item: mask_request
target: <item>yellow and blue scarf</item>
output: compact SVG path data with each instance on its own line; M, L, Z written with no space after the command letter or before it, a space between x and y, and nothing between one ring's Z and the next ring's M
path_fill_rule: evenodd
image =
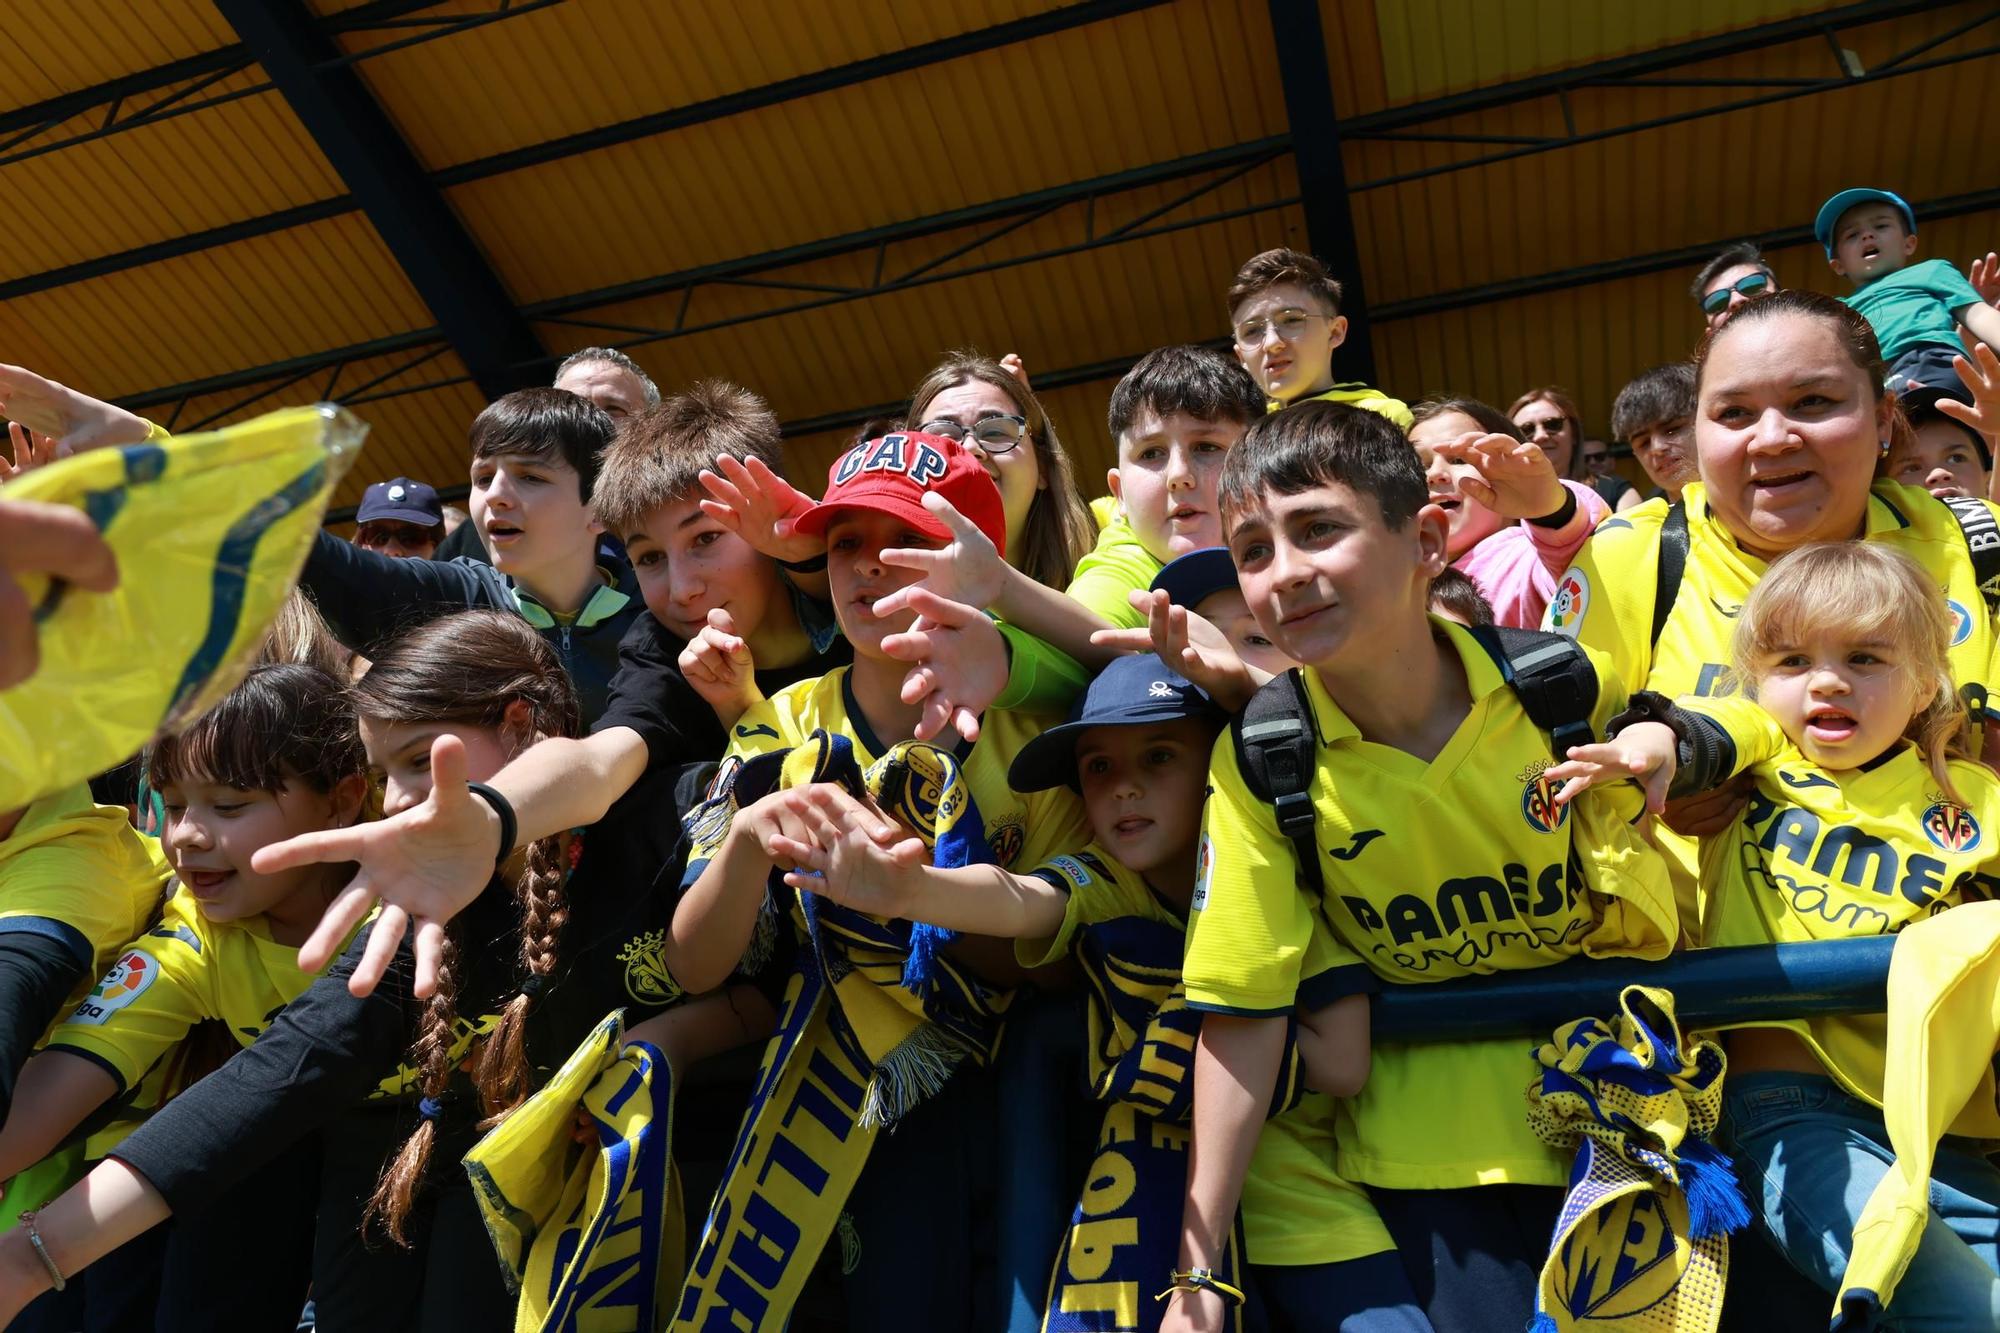
M213 706L234 683L284 601L315 538L334 488L360 448L367 428L340 407L326 406L282 410L224 430L169 439L162 431L141 445L86 451L8 482L5 497L71 506L88 516L116 555L121 584L109 594L76 594L62 580L28 576L23 582L38 628L42 664L36 676L0 694L0 809L12 809L119 763L157 735L174 731Z
M1530 1123L1546 1143L1578 1153L1538 1291L1538 1312L1529 1333L1714 1333L1719 1318L1728 1268L1727 1235L1751 1220L1726 1156L1708 1142L1720 1118L1725 1059L1715 1041L1684 1041L1669 992L1632 985L1620 997L1621 1014L1610 1023L1591 1018L1567 1024L1535 1052L1544 1075L1527 1090Z
M787 888L774 874L761 930L794 929L803 939L774 1036L768 1045L724 1176L701 1235L672 1325L675 1330L730 1329L774 1333L784 1327L800 1290L831 1235L879 1131L943 1086L960 1062L989 1058L1009 994L989 989L941 953L952 933L922 923L884 921ZM947 867L991 861L981 820L956 758L935 746L906 741L862 772L848 740L820 730L791 750L725 764L706 802L688 820L698 842L770 790L828 781L869 798L931 846L934 864Z
M1090 1071L1094 1096L1107 1107L1088 1175L1054 1263L1042 1333L1155 1333L1166 1310L1155 1298L1177 1264L1187 1179L1188 1143L1193 1100L1193 1058L1202 1014L1187 1007L1180 980L1184 933L1164 922L1129 917L1082 925L1071 948L1087 982ZM1303 1089L1290 1024L1272 1115L1294 1106ZM1218 1277L1241 1286L1241 1222L1234 1226ZM1226 1329L1240 1333L1242 1309L1233 1305L1226 1313Z
M548 1083L470 1151L464 1159L475 1197L511 1287L519 1292L515 1333L647 1333L659 1326L681 1276L685 1246L682 1200L671 1162L673 1074L660 1050L645 1042L624 1043L621 1011L606 1017Z

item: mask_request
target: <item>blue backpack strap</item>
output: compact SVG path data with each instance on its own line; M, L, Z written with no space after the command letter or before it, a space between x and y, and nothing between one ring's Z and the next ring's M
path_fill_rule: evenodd
M1986 503L1976 498L1946 497L1943 502L1955 517L1965 541L1978 585L1990 616L2000 612L2000 524L1996 522L1992 511Z
M1279 829L1293 842L1301 880L1317 897L1325 891L1319 861L1312 787L1317 760L1317 735L1300 668L1294 668L1262 686L1230 726L1238 763L1250 792L1274 807Z
M1656 646L1674 605L1685 572L1690 542L1688 519L1684 503L1675 500L1670 506L1660 533L1655 595L1649 643Z
M1597 739L1592 721L1601 688L1596 671L1581 647L1566 635L1502 626L1478 626L1470 631L1496 663L1534 725L1549 733L1555 757L1564 759L1570 746L1588 744Z

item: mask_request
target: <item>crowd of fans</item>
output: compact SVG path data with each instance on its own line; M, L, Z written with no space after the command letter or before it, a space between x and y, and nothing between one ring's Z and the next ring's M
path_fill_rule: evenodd
M0 1158L0 1326L291 1328L305 1306L325 1328L865 1328L1461 1331L1580 1327L1557 1258L1582 1205L1577 1138L1549 1131L1559 1093L1602 1071L1522 1036L1372 1042L1371 1014L1384 991L1694 949L1884 935L1993 895L2000 781L1981 759L2000 716L2000 514L1988 501L2000 406L2000 261L1919 259L1918 219L1895 193L1864 188L1828 200L1816 231L1847 297L1784 289L1754 246L1730 246L1695 276L1687 359L1639 373L1610 404L1609 436L1644 472L1636 485L1564 388L1531 386L1505 410L1448 391L1411 403L1332 371L1347 329L1340 284L1311 256L1280 248L1249 258L1222 295L1235 352L1164 346L1139 359L1110 396L1108 494L1076 471L1019 358L951 352L819 478L786 477L777 420L752 388L710 379L664 394L627 355L592 347L470 423L467 515L407 476L368 486L349 542L322 531L259 661L219 706L147 749L129 794L74 787L0 816ZM1680 1327L1823 1327L1829 1312L1903 1329L2000 1329L2000 1129L1987 1048L1936 1057L1981 1088L1941 1127L1919 1230L1894 1291L1853 1290L1861 1212L1899 1158L1885 1118L1912 1087L1890 1074L1882 1015L1765 1019L1684 1043L1667 998L1629 1000L1653 1035L1635 1047L1691 1110L1668 1136L1605 1112L1676 1217L1581 1286L1679 1279ZM0 685L35 670L34 618L14 575L48 569L88 592L119 578L82 514L10 502L0 484ZM24 368L1 367L14 476L73 452L161 439L158 426ZM1735 1230L1736 1276L1695 1295L1705 1244ZM647 1170L685 1190L618 1211ZM623 1183L555 1196L577 1161Z

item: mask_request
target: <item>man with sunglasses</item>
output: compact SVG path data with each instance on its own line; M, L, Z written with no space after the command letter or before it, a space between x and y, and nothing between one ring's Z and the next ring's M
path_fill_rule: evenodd
M1748 242L1738 242L1725 248L1704 265L1692 284L1691 293L1702 309L1707 327L1711 332L1724 324L1741 305L1779 290L1774 274L1758 247Z
M437 491L425 483L401 477L368 486L356 514L357 528L352 544L394 558L433 558L444 531L443 509Z

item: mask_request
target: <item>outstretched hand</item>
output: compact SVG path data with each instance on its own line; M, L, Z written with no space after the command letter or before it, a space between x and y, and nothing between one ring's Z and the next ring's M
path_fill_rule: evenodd
M1953 357L1954 368L1974 400L1969 405L1949 398L1940 398L1936 405L1938 410L1981 434L1990 442L2000 440L2000 360L1993 348L1964 331L1961 338L1967 353Z
M732 726L738 718L763 698L754 676L755 664L748 643L736 633L731 615L722 608L709 610L706 624L680 653L678 663L684 679L712 707L725 728Z
M379 898L384 903L361 962L348 985L357 998L371 994L387 970L408 928L415 923L415 996L425 999L435 991L446 924L479 896L494 873L499 842L499 820L489 805L468 792L464 746L456 736L440 735L431 746L432 789L423 802L386 819L345 828L303 834L259 849L251 858L254 870L267 874L311 864L355 863L357 874L328 907L319 925L299 951L299 966L312 973L324 968Z
M70 450L52 437L29 430L16 421L9 421L8 432L11 448L11 460L0 456L0 485L4 483L70 454Z
M1566 760L1546 770L1544 777L1564 783L1554 798L1558 804L1567 805L1589 788L1631 778L1642 786L1648 811L1662 814L1677 765L1677 741L1673 731L1660 722L1639 722L1622 729L1617 736L1606 742L1569 747Z
M878 614L893 614L912 604L906 598L912 588L921 587L938 596L972 606L992 607L999 601L1008 567L990 538L936 491L926 491L921 499L926 510L946 525L953 537L940 548L884 548L879 556L884 564L920 571L924 576L920 583L894 593L878 604Z
M1989 305L2000 306L2000 253L1989 252L1982 258L1975 258L1968 267L1967 273L1968 281L1981 298Z
M698 479L709 497L699 500L701 510L762 553L782 562L801 563L825 552L824 538L795 533L794 524L815 502L795 488L760 459L718 455L715 470L702 470Z
M1433 445L1434 453L1450 462L1471 465L1478 475L1460 477L1458 483L1461 493L1508 519L1541 519L1563 508L1564 490L1551 459L1541 446L1506 435L1469 433L1453 441Z
M136 414L85 394L20 366L0 364L0 414L36 433L54 438L72 451L140 443L146 439L150 429L147 422Z
M120 578L115 554L86 513L68 506L35 502L0 500L0 689L9 688L31 678L39 664L39 645L33 605L16 575L33 574L56 576L84 590L101 593L115 590Z
M930 852L922 841L843 788L830 784L816 784L804 789L807 801L804 817L812 833L812 842L797 846L799 869L786 873L785 882L796 890L815 893L855 910L884 918L907 917L915 886L907 872L929 863Z
M973 607L940 596L918 583L876 603L877 616L890 615L908 607L919 614L909 630L884 637L881 649L892 658L912 664L899 693L903 703L920 707L920 716L914 731L915 739L930 741L949 726L968 741L978 740L981 714L1005 688L1009 672L1008 657L1003 639L991 618Z
M1238 712L1271 676L1243 661L1231 641L1206 618L1173 603L1165 590L1134 590L1127 595L1130 606L1147 614L1145 627L1093 631L1090 641L1096 646L1131 652L1154 652L1164 663L1201 688L1223 709Z

